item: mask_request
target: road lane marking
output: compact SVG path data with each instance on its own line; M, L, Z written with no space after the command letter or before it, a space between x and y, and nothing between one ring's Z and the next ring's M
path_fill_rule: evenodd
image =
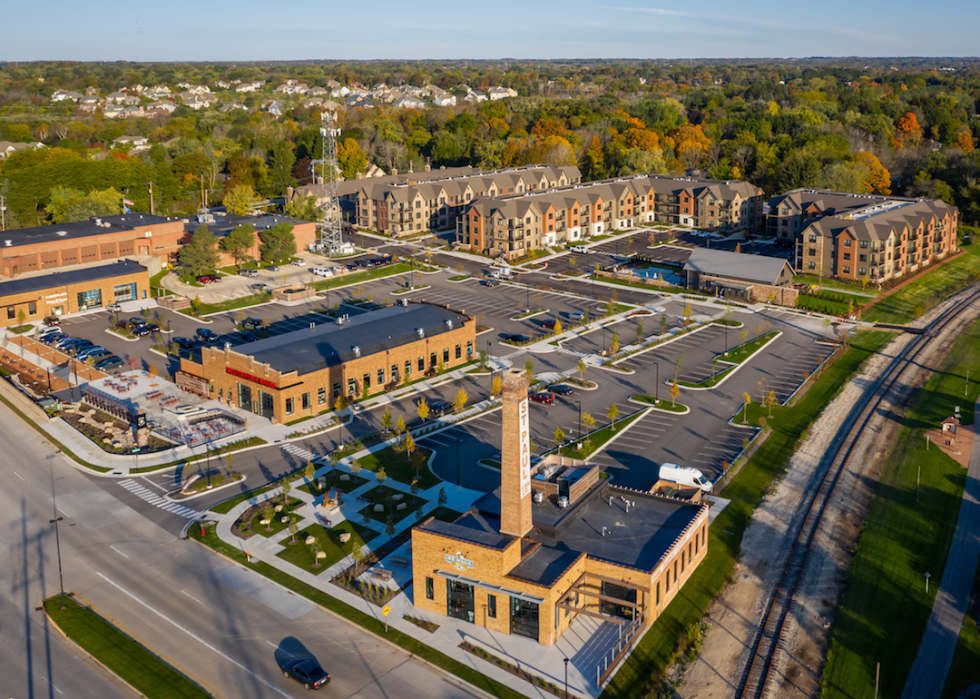
M292 697L243 665L222 652L206 641L150 605L135 595L102 574L101 572L97 572L98 576L130 598L200 643L207 648L247 673L278 694L285 697Z
M15 472L13 472L15 475L23 481L25 480L19 473Z
M110 544L110 548L112 549L121 555L125 558L129 559L129 556L122 552L114 546Z
M184 590L180 590L181 592L195 601L203 605L204 603L189 593Z

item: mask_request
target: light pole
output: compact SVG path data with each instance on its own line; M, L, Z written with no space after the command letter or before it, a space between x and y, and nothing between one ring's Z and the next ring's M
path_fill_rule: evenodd
M659 404L659 363L653 362L656 368L656 374L655 395L655 404Z
M582 414L581 401L576 401L578 409L578 437L580 441L582 437Z
M58 522L62 521L63 517L60 516L55 519L52 519L48 522L54 525L56 536L56 542L58 561L61 596L61 609L64 610L66 608L63 578L62 564L60 552L60 539L58 526Z
M563 659L564 661L564 699L568 699L568 666L569 660L567 657Z
M207 480L207 488L210 490L212 486L211 482L210 463L210 446L209 441L206 445L206 458Z

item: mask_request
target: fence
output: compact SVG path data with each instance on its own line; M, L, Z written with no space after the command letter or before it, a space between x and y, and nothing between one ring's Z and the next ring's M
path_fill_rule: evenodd
M641 611L627 627L620 626L620 637L610 650L605 653L596 666L596 686L600 689L614 671L620 662L630 650L633 644L639 637L639 632L645 627L645 616Z

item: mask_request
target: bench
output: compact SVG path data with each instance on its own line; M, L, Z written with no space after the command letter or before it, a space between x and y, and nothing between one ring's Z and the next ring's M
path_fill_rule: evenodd
M393 577L393 572L389 570L381 568L372 568L369 572L369 574L380 579L385 582L390 581Z

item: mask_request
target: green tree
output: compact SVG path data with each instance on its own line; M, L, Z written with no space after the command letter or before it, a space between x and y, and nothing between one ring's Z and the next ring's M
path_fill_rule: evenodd
M392 423L393 417L389 407L386 406L385 410L381 418L381 424L385 433L389 433Z
M271 264L278 264L283 263L296 254L296 241L293 232L293 226L287 223L279 223L259 233L261 241L260 252L262 261Z
M502 389L502 380L500 375L495 375L491 381L491 388L490 390L491 396L496 395L500 393Z
M601 142L597 136L593 135L592 139L583 153L580 164L583 180L590 181L602 179L606 176L605 161Z
M584 380L584 376L587 370L587 365L584 360L584 358L580 358L578 363L576 369L580 376L580 380Z
M295 186L296 181L292 173L296 160L293 144L286 140L281 140L273 148L270 161L269 175L274 195L284 195L287 187Z
M298 197L286 204L285 208L285 212L287 216L304 220L318 222L324 220L324 210L318 205L316 196L310 195L303 197Z
M589 413L582 413L581 420L586 432L586 433L590 432L594 429L596 425L596 421L594 417Z
M62 223L86 220L91 217L115 215L123 212L123 196L113 187L103 190L92 189L87 195L75 189L60 185L52 188L50 192L50 199L46 208L54 223Z
M613 403L607 412L607 416L610 421L611 430L615 431L615 422L619 415L619 410L617 404Z
M399 416L395 426L395 432L397 436L399 436L406 431L406 424L403 416Z
M252 212L252 207L258 200L258 196L252 186L243 184L236 186L225 194L223 203L229 212L238 215L246 215Z
M560 426L556 428L554 434L554 439L556 447L560 447L564 443L565 435Z
M195 230L190 242L179 251L180 263L194 276L202 275L213 271L218 263L219 257L216 238L206 225L202 225Z
M416 447L414 439L411 433L407 432L404 437L402 446L411 461L412 453L415 451Z
M387 475L386 471L384 467L379 467L375 474L376 481L380 484L384 484L387 479Z
M311 460L307 465L304 471L304 476L308 482L312 483L315 476L316 466Z
M243 260L247 258L255 243L255 232L254 227L250 224L244 224L238 226L230 231L220 242L220 246L221 250L229 255L233 258L236 265L240 268Z
M347 402L346 398L343 394L339 394L336 399L334 406L335 412L340 412L344 410L347 406Z
M343 177L347 179L355 179L358 173L366 170L368 160L366 154L353 138L347 138L337 145L337 163Z
M530 358L528 358L525 363L524 367L528 377L529 383L532 383L534 379L534 372L535 368L533 360Z
M321 566L319 554L322 552L322 547L318 539L315 539L313 543L310 546L310 552L313 559L313 567L319 567Z

